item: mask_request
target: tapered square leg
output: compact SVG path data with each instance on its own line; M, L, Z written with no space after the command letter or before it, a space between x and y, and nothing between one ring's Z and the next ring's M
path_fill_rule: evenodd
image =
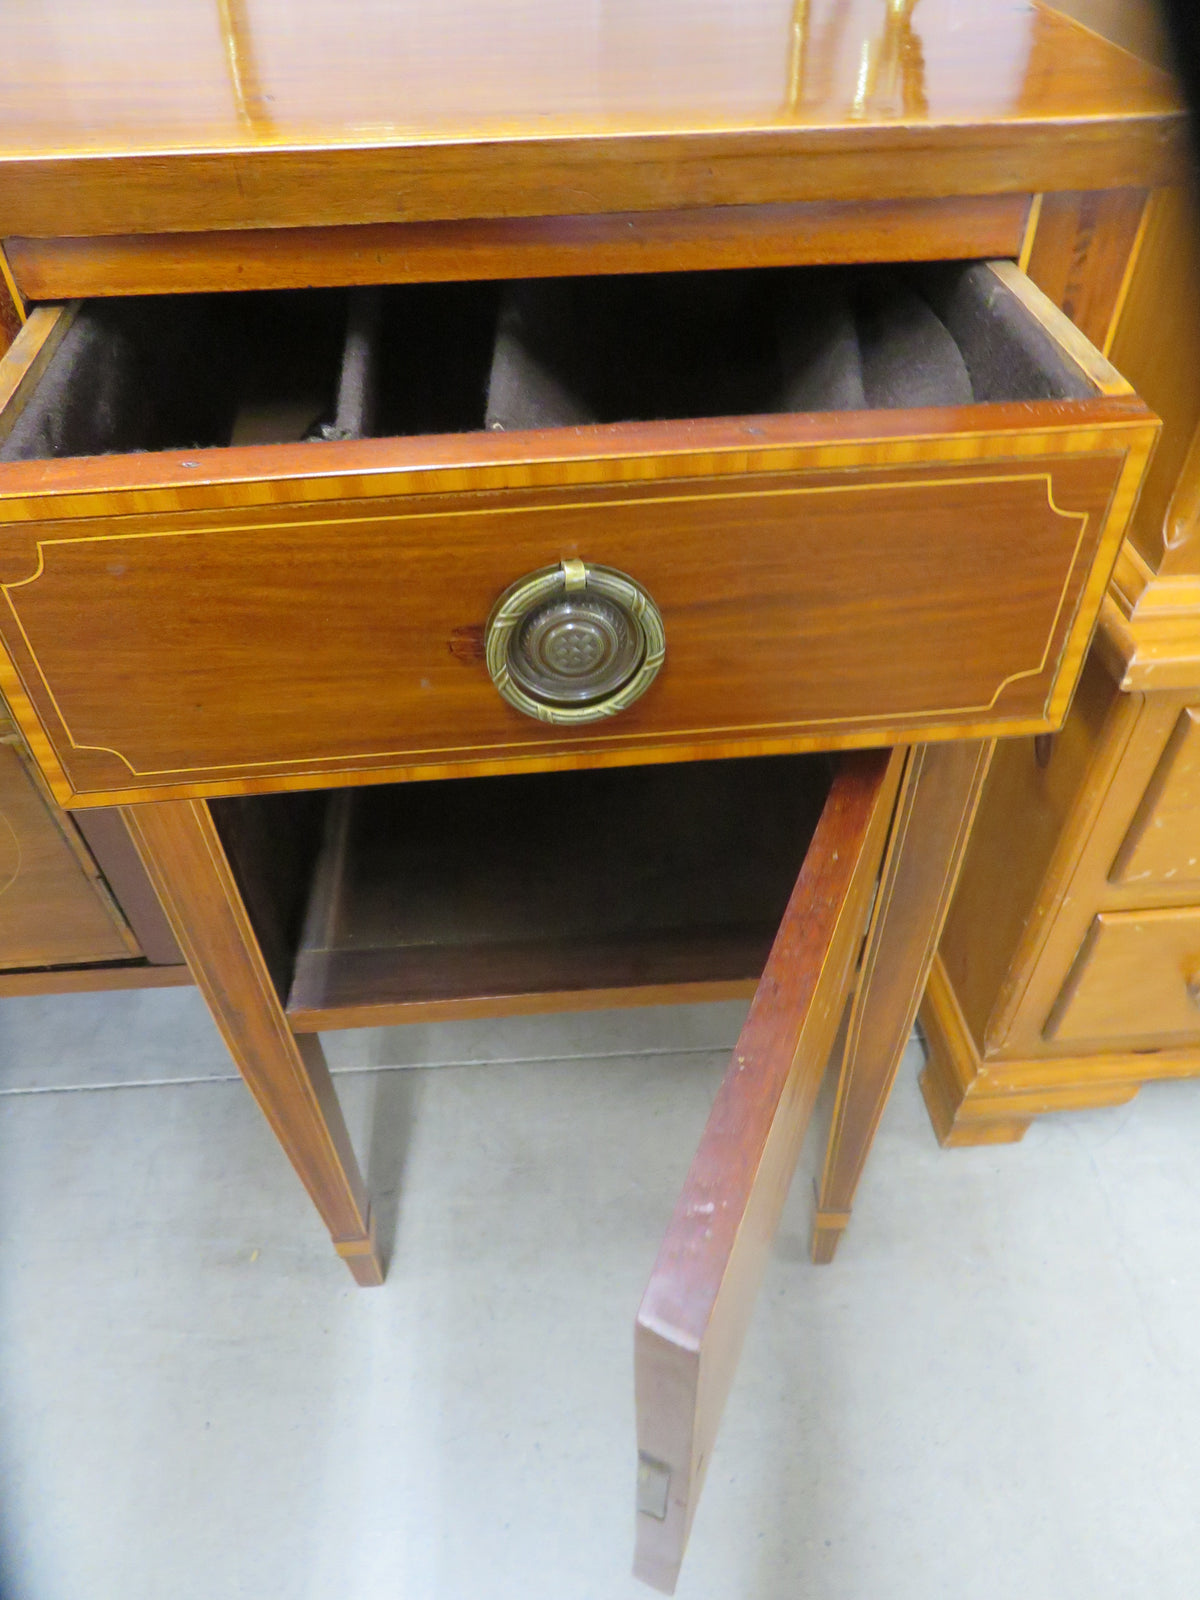
M830 1263L850 1217L855 1191L913 1024L936 951L994 746L992 741L913 746L909 755L867 938L841 1064L833 1119L819 1192L812 1244L813 1261Z
M196 982L241 1073L328 1228L336 1248L359 1284L372 1287L383 1283L383 1269L376 1243L367 1195L319 1040L292 1033L207 802L181 799L125 808L124 816Z

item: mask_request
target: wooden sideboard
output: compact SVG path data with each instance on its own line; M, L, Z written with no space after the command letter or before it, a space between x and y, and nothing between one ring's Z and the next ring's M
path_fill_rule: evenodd
M1107 344L1165 421L1163 436L1102 609L1100 629L1064 731L1043 744L1019 741L998 756L922 1014L932 1057L923 1082L931 1116L944 1144L999 1142L1021 1138L1033 1116L1053 1110L1123 1103L1151 1078L1200 1074L1200 1014L1193 982L1200 960L1200 792L1197 788L1195 716L1200 693L1200 557L1194 508L1200 503L1200 405L1193 377L1200 354L1200 231L1186 192L1160 194L1150 208L1134 272Z
M1123 1104L1148 1080L1200 1074L1200 1012L1194 979L1200 967L1200 809L1195 722L1200 694L1200 398L1194 378L1200 358L1200 218L1186 188L1158 192L1147 209L1126 287L1102 339L1105 347L1163 419L1163 433L1102 608L1099 630L1067 725L1052 741L1014 741L997 755L921 1015L931 1054L922 1084L938 1138L950 1146L1020 1139L1034 1117L1050 1111ZM1125 46L1153 59L1163 55L1149 7L1108 8L1076 0L1077 13Z
M0 371L0 686L40 779L72 817L119 815L235 1060L359 1283L381 1282L369 1202L316 1035L324 1027L736 994L754 999L637 1316L638 1572L673 1586L764 1261L828 1056L846 1019L837 1103L813 1240L817 1259L831 1259L928 973L996 740L1053 733L1065 716L1158 429L1153 412L1102 348L1126 298L1152 195L1184 171L1185 129L1168 77L1046 7L995 0L963 19L952 0L593 8L392 8L191 0L161 17L61 0L17 20L0 97L0 216L16 336ZM749 350L806 394L833 326L810 314L822 294L851 306L864 377L856 407L783 400L744 371ZM936 326L960 386L949 399L912 351L887 370L890 334L860 353L884 283L894 332ZM496 639L515 585L532 574L563 632L550 656ZM612 699L577 700L567 679L634 650ZM515 425L496 405L500 350L525 378ZM679 348L696 351L671 400L647 399ZM808 366L788 367L793 316L807 310Z

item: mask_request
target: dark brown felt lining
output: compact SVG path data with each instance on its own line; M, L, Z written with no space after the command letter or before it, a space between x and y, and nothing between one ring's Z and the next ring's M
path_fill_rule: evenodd
M84 305L0 450L2 461L228 445L240 405L312 395L323 409L308 437L338 437L364 430L380 436L671 418L1088 397L1090 384L985 265L949 264L924 268L816 268L525 281L513 284L400 285L377 291L299 291L94 301Z

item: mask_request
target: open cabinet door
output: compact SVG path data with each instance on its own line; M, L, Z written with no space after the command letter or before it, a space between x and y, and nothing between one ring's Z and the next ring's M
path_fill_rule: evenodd
M809 1118L852 984L905 757L901 749L842 756L833 784L641 1303L635 1330L635 1375L639 1461L635 1575L664 1592L673 1592L722 1411Z

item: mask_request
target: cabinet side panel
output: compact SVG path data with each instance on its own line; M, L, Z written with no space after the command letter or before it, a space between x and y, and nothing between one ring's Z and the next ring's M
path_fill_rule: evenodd
M1188 526L1182 539L1177 532L1168 533L1172 504L1200 422L1200 387L1194 380L1200 365L1200 215L1192 195L1178 188L1155 196L1143 241L1110 346L1112 360L1164 422L1131 523L1129 537L1135 548L1156 571L1166 564L1172 574L1200 574L1200 541Z
M1093 656L1087 664L1070 715L1050 747L1050 757L1044 766L1038 752L1046 749L1030 738L999 742L940 946L941 958L967 1024L980 1049L987 1043L1002 995L1012 983L1018 950L1049 914L1051 867L1069 841L1064 832L1095 779L1094 770L1110 729L1120 693L1110 676Z
M104 808L74 813L71 820L81 833L132 929L146 958L152 965L181 965L183 957L119 812Z

